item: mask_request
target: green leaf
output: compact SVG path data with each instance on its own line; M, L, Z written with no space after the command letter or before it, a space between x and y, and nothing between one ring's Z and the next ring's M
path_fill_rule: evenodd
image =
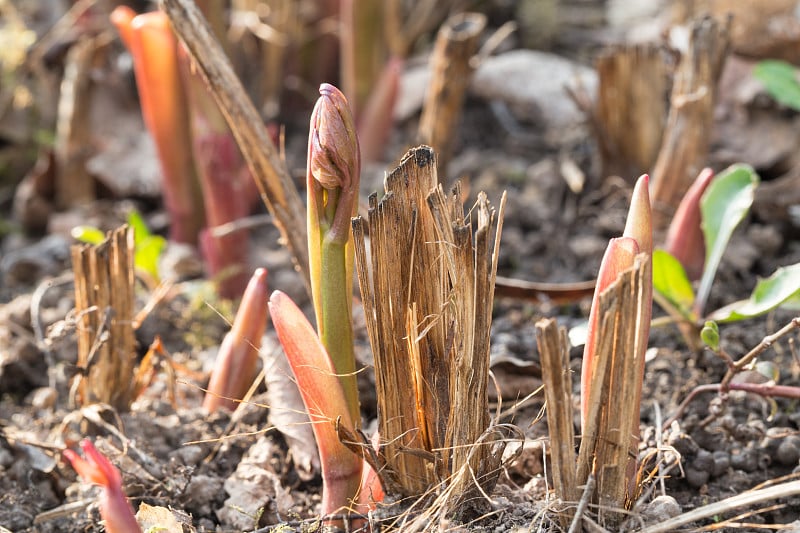
M754 77L763 83L766 89L773 98L780 103L795 110L800 110L800 84L797 77L797 70L790 64L784 61L772 60L765 60L757 64L753 70Z
M730 167L718 175L705 192L701 200L702 227L706 246L706 262L698 290L694 309L698 316L702 315L718 267L733 231L745 216L753 202L754 192L760 179L751 166L738 164Z
M102 243L105 239L105 234L100 229L90 226L77 226L72 228L71 232L71 236L75 239L84 243L95 245Z
M127 222L134 232L135 251L134 262L137 268L146 272L157 282L159 279L158 266L159 258L167 244L166 239L159 235L152 233L145 223L144 219L138 211L134 209L129 212Z
M778 268L769 278L759 280L749 299L739 301L724 307L711 314L712 318L721 322L733 322L757 316L766 313L787 302L794 305L800 297L800 262L790 266Z
M701 331L700 335L701 339L712 351L719 351L719 331L717 323L713 321L706 321L704 326Z
M160 256L166 246L167 242L165 238L159 235L150 235L142 240L136 240L134 260L136 267L148 273L155 281L159 280L158 264Z
M152 235L143 218L135 208L129 212L127 219L128 224L134 231L134 239L137 244L140 240L144 240Z
M653 287L682 313L686 318L690 316L695 297L694 291L683 266L678 259L665 250L658 249L653 252Z

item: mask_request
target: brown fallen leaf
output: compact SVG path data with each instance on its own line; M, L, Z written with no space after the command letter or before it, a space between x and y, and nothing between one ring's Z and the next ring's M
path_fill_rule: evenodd
M285 438L298 475L302 480L307 481L315 477L320 471L319 455L309 418L287 360L279 346L275 344L275 348L262 350L262 359L265 370L265 379L269 409L268 420L270 425L275 427Z

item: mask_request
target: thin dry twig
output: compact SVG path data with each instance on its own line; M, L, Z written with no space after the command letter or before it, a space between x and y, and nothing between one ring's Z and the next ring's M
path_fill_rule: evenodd
M644 528L640 533L666 533L700 520L728 512L735 509L793 496L800 494L800 480L798 480L763 489L751 491L724 499L701 507L660 523Z
M47 363L48 373L48 382L51 389L56 390L55 360L52 349L52 343L45 336L45 331L42 322L41 313L42 301L47 291L57 286L73 283L73 274L69 271L55 278L47 278L38 285L31 296L30 310L31 324L35 338L36 346L44 355Z
M760 343L744 356L734 363L734 367L729 369L720 384L723 391L729 386L731 381L736 374L740 372L755 359L771 347L778 340L782 337L789 334L795 330L800 328L800 317L795 317L789 323L773 334L764 337Z
M548 302L557 305L562 305L575 302L593 295L597 280L569 283L556 283L534 282L499 276L497 276L495 287L495 296L512 298L540 303Z
M732 382L733 377L744 370L755 359L771 347L781 338L800 328L800 317L796 317L775 333L765 336L759 344L735 362L727 353L720 351L716 353L725 359L728 366L728 370L720 383L716 384L706 384L695 387L677 408L675 413L666 420L662 426L663 431L680 417L691 402L699 395L708 392L718 392L723 401L727 399L727 392L735 390L757 394L763 397L771 397L800 398L800 387L777 385L771 382L763 383L742 383ZM703 422L708 423L710 418Z
M580 530L582 520L594 493L596 485L596 481L593 473L590 473L586 481L582 495L579 501L571 524L568 533L578 533Z

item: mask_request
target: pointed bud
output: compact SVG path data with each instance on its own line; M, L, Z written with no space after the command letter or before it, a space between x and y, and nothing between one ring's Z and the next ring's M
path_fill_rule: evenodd
M355 213L360 177L360 153L354 120L346 99L336 87L323 83L320 87L320 96L311 115L308 151L308 182L309 202L314 204L320 226L331 229L332 237L345 242L349 234L350 217Z
M595 379L599 346L612 346L609 353L604 355L611 358L611 364L619 364L633 370L634 374L627 374L625 383L610 382L613 388L622 387L620 391L613 390L608 394L622 394L633 385L632 396L624 401L632 400L636 404L626 405L632 419L616 421L623 424L614 431L630 432L629 451L633 456L616 467L624 468L626 486L609 488L620 495L634 494L637 468L636 453L639 441L638 428L644 368L644 360L649 336L652 300L652 232L651 209L648 188L649 176L643 175L637 182L634 188L623 237L611 240L602 261L591 308L581 376L581 426L586 431L588 413L598 407L589 405L593 385L604 381ZM614 320L624 321L628 331L633 331L633 336L625 346L604 342L613 339L600 339L601 328L606 319L601 314L600 304L601 296L627 269L633 268L639 263L641 269L641 281L634 307L626 307L624 313L612 311ZM637 256L641 256L642 263L637 262ZM615 375L616 369L607 370ZM628 379L634 379L633 384Z
M230 332L225 336L216 359L203 405L206 410L213 412L220 408L235 410L238 404L234 399L240 399L245 395L255 378L262 336L266 327L268 310L267 303L267 269L259 268L253 274L246 288Z
M652 254L653 244L652 218L650 198L649 197L649 176L645 174L638 179L634 187L631 199L631 203L627 217L623 237L629 237L634 239L637 243L641 252Z
M320 89L320 96L311 115L311 142L312 150L310 159L312 176L326 189L340 188L345 189L350 188L352 180L357 179L359 160L359 149L354 120L346 99L337 88L329 84L321 84Z
M636 334L637 344L634 360L639 364L636 398L640 403L642 386L644 377L644 362L649 338L652 309L653 278L652 273L653 237L652 211L649 193L649 177L646 173L638 179L634 187L623 236L635 239L638 244L639 252L647 254L647 263L645 267L645 279L643 283L643 302L642 316L637 318L637 330ZM639 408L635 410L636 421L632 427L638 426Z
M683 266L690 280L698 280L702 275L705 264L705 241L701 225L702 219L700 204L703 195L715 176L713 170L707 168L702 171L683 197L673 217L668 229L665 245L665 249L677 259Z

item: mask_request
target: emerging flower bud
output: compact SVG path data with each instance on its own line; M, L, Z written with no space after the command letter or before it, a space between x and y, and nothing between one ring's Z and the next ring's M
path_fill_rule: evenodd
M351 219L357 211L360 175L360 151L353 118L344 95L332 85L321 84L319 98L311 115L307 165L307 219L311 289L320 340L330 356L346 396L349 414L357 428L360 420L355 358L353 351L352 305L353 258L354 252L351 236Z
M320 96L312 113L309 146L309 165L311 173L324 189L340 188L346 190L351 188L354 180L357 184L360 167L359 148L355 125L347 100L337 88L329 84L322 84L319 89Z
M360 150L354 120L346 99L336 87L323 83L320 87L320 96L311 115L308 150L307 173L309 230L313 240L318 228L321 237L335 242L344 243L349 239L350 218L355 214L360 180Z
M594 296L590 312L587 338L584 350L581 384L581 424L584 428L589 407L590 384L595 367L595 357L599 342L598 338L600 326L599 305L600 294L625 270L633 266L636 255L645 252L651 259L653 245L651 207L648 188L649 184L649 175L642 175L635 184L622 238L611 239L601 262ZM648 262L647 278L644 285L646 307L643 311L644 315L637 324L638 331L635 361L640 365L639 372L643 377L644 367L643 363L650 329L652 291L652 264ZM641 380L639 380L637 398L640 397Z
M652 218L648 187L649 187L649 176L645 174L638 179L634 187L631 198L631 203L626 221L626 225L623 232L623 236L635 239L639 247L639 251L652 255L653 245Z

